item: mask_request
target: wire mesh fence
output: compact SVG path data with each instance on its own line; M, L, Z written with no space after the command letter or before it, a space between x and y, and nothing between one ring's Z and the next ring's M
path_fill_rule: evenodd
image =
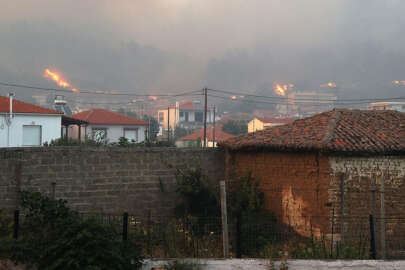
M244 214L228 218L230 256L237 258L284 258L307 259L370 259L381 256L385 248L386 258L405 259L405 217L376 218L367 216L357 217L345 217L345 229L343 235L339 229L341 225L334 219L328 216L284 216ZM143 256L157 258L223 258L222 217L196 217L188 216L182 217L145 215L147 216L121 215L111 215L87 213L81 215L82 220L92 218L103 224L115 226L122 234L122 241L128 239L135 240L137 247L142 249ZM24 233L19 231L19 226L23 226L24 216L17 213L14 215L13 232L13 237L24 237ZM385 226L385 234L379 232L383 221Z

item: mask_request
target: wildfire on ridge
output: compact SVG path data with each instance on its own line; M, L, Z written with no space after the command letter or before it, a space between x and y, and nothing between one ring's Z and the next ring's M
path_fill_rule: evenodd
M155 101L159 98L156 96L149 96L149 99Z
M58 73L47 68L44 72L44 77L52 80L60 87L65 88L69 88L72 92L77 93L79 93L79 91L77 88L73 87L64 79L63 79L62 75L58 74Z
M273 89L274 89L274 92L278 95L285 96L286 92L287 91L295 87L295 85L290 83L288 84L276 84Z
M395 80L391 82L394 84L397 85L404 85L405 87L405 80Z
M337 87L336 83L332 82L334 81L329 81L331 82L325 83L320 85L321 88L335 88Z

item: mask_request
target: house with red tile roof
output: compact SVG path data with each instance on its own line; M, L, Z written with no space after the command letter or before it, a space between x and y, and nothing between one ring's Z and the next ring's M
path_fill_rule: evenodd
M273 118L259 117L255 117L255 118L248 122L248 133L254 132L266 129L267 128L275 126L287 124L292 122L297 119L291 118Z
M71 115L70 118L82 121L88 124L81 127L76 126L71 134L70 137L78 139L78 128L84 129L79 133L84 135L80 139L82 140L87 137L92 139L105 141L109 143L119 142L119 138L124 137L133 142L142 142L146 139L149 122L121 114L103 109L91 109Z
M229 134L222 131L222 129L220 125L216 125L215 128L211 125L212 126L207 126L206 134L207 142L207 147L216 147L218 142L220 142L234 137L234 135ZM204 141L204 129L200 129L190 134L183 137L182 137L176 141L176 146L179 147L195 147L202 146Z
M61 123L62 113L58 111L41 107L14 99L13 95L8 96L10 97L0 96L0 147L42 146L44 142L49 142L60 137L61 133Z
M286 124L232 138L218 144L226 151L226 177L230 184L235 177L250 173L264 192L266 208L274 213L278 219L294 229L303 236L322 235L329 237L334 233L334 239L348 241L357 235L366 232L369 228L367 222L365 231L358 231L362 228L359 223L362 219L368 222L369 214L392 221L397 215L405 210L405 127L405 113L391 110L376 111L336 109ZM402 236L405 229L404 223L398 224L394 222L386 232L386 241L394 241ZM384 208L384 213L377 209Z

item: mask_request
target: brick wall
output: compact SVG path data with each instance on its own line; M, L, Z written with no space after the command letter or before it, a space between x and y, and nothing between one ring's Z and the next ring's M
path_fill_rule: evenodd
M311 227L314 234L327 230L329 222L326 217L329 213L329 209L325 205L328 201L329 176L330 171L327 157L319 155L315 153L294 153L272 152L228 152L226 158L226 176L228 180L232 179L235 174L242 175L251 172L253 177L258 180L265 195L265 200L266 208L275 213L284 223L292 226L300 233L308 236L311 232Z
M18 203L16 194L18 190L38 190L47 194L53 194L53 185L56 198L66 199L73 208L83 212L121 213L125 211L134 214L144 214L150 210L152 214L163 215L170 215L177 198L174 193L175 174L175 168L190 168L200 166L204 172L215 180L220 180L224 178L224 155L221 151L212 149L144 148L97 148L59 147L57 148L34 148L0 149L0 208L14 209Z

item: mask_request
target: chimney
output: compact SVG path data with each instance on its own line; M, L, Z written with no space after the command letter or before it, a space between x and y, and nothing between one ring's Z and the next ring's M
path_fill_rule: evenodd
M9 115L10 121L13 117L13 99L14 95L13 93L9 93Z

